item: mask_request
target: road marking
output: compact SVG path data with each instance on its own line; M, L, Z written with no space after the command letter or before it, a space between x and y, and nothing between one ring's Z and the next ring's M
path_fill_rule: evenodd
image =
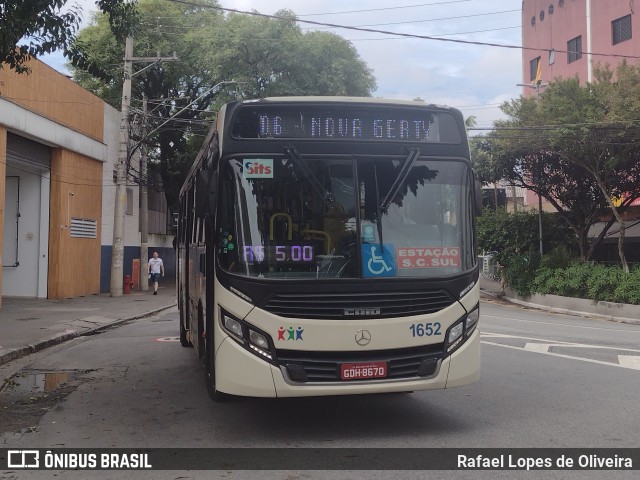
M640 370L640 356L619 355L618 357L620 365L626 367L624 368L629 368L633 369Z
M549 349L552 345L551 344L539 343L527 343L524 348L524 350L540 353L547 353Z
M519 319L511 317L505 317L481 313L481 318L483 317L499 319L520 322L533 323L538 324L570 327L586 329L612 331L619 332L640 334L640 330L637 331L629 329L619 329L611 328L595 327L580 325L576 325L553 322L546 322L531 320Z
M514 335L502 334L487 332L481 332L481 337L498 338L509 338L525 340L531 340L552 346L569 347L592 349L599 349L621 351L640 353L640 350L618 347L610 347L597 345L574 343L576 342L569 342L557 341L546 339L542 339L534 337L529 337Z
M179 342L181 338L177 337L161 337L159 338L154 339L154 341L159 342Z
M551 352L549 350L551 346L566 348L577 348L597 350L610 350L640 353L640 350L593 345L564 342L555 342L547 340L513 335L509 335L486 332L481 332L481 343L494 346L516 350L575 360L602 365L635 370L640 370L640 356L628 355L618 355L618 363L602 361L588 358ZM508 339L508 338L530 340L534 340L534 342L528 342L522 347L500 343L489 340Z

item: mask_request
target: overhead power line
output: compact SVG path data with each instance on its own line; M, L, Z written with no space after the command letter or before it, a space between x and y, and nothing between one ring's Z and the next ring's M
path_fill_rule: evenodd
M434 6L446 4L459 3L464 3L472 0L452 0L450 1L446 1L422 4L413 5L397 6L381 8L367 9L344 11L334 12L318 13L304 14L298 15L302 17L317 16L339 15L342 14L360 13L380 11L404 9L424 7L425 6Z
M549 50L545 49L498 43L446 38L398 32L330 23L301 19L296 17L294 21L298 23L302 23L319 26L356 31L382 34L386 35L454 43L467 45L486 46L511 49L540 52L548 52ZM213 9L227 12L281 20L283 20L283 17L260 13L256 11L246 11L224 7L209 5L204 5L186 0L168 0L174 3L182 4L195 7ZM582 51L583 55L603 56L608 57L636 59L640 59L640 56L607 53L591 52L586 52ZM555 50L556 53L575 53L568 50Z

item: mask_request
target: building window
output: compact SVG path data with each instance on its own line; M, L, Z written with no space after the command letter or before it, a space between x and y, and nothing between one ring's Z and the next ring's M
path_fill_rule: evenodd
M581 36L577 37L567 42L568 59L568 63L571 63L581 58L582 56L582 47Z
M538 67L540 63L541 57L537 57L530 61L530 81L533 82L537 79Z
M612 21L612 44L615 45L619 43L623 42L632 38L632 32L631 15L628 15Z

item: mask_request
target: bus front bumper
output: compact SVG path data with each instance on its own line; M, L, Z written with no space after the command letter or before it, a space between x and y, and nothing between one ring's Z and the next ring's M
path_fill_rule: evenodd
M367 380L346 382L314 383L298 383L290 381L279 367L270 364L249 352L228 337L222 341L216 353L216 389L232 395L257 397L295 397L385 393L451 388L466 385L478 380L480 363L480 334L477 327L472 335L460 348L440 362L436 371L429 377L416 377L404 379L384 380Z

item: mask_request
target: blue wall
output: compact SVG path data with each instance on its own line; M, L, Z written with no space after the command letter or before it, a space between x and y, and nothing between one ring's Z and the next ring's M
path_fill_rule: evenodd
M171 281L175 279L176 271L176 261L175 250L170 247L150 247L148 250L148 257L152 258L153 252L157 251L164 264L165 272L165 281ZM111 245L101 245L100 291L107 294L110 290L111 258L112 250ZM123 276L132 274L133 259L140 259L140 247L129 247L125 246L124 253Z

